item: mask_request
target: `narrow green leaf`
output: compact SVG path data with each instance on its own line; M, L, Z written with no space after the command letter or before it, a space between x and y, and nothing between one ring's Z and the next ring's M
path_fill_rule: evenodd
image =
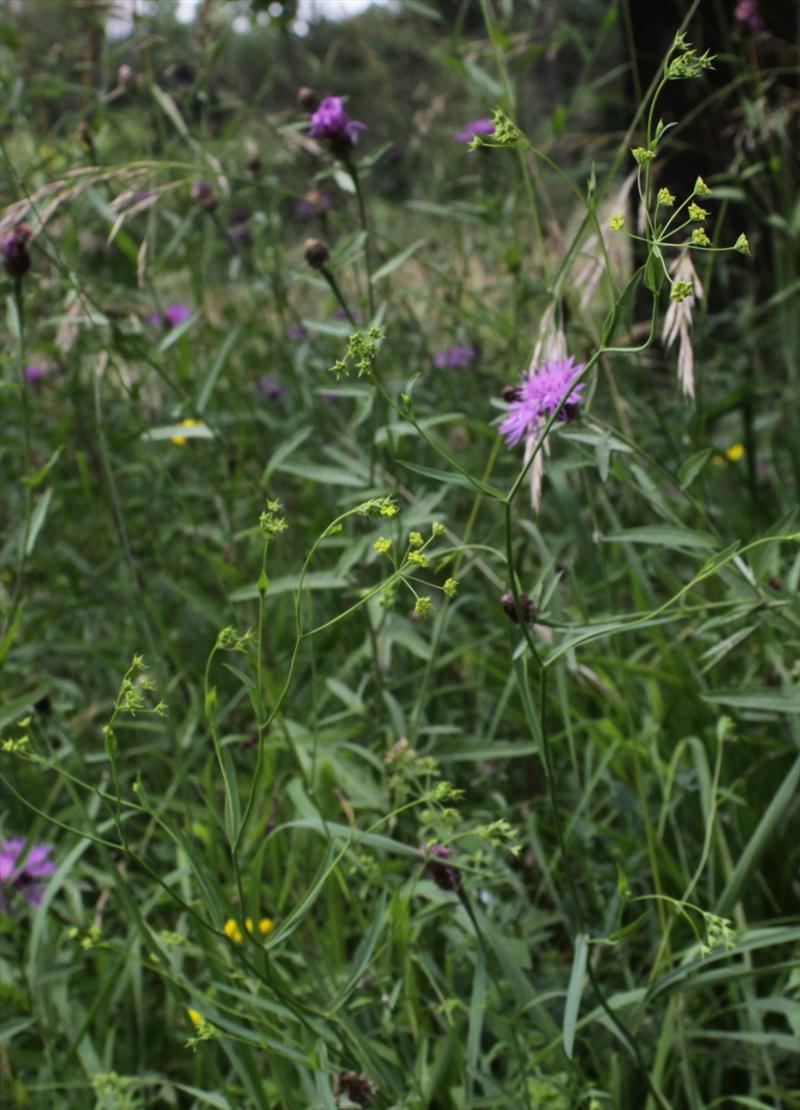
M571 974L567 992L563 1023L564 1050L568 1059L572 1059L576 1026L580 1006L589 947L589 940L586 934L581 933L576 936Z

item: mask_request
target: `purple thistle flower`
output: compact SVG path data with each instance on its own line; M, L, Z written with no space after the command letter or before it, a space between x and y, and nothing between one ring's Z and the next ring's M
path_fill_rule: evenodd
M290 324L287 329L287 338L293 341L299 341L307 337L307 331L303 325L299 323Z
M286 389L279 380L272 376L266 376L258 384L258 390L263 396L272 401L276 401L283 397L286 393Z
M508 446L513 446L529 435L537 435L542 419L556 410L568 398L560 413L561 418L566 420L583 400L582 392L585 387L585 383L574 386L574 382L584 368L584 364L575 365L572 357L549 362L529 373L520 385L518 397L511 402L506 419L500 424L500 432L506 436Z
M45 367L36 364L32 364L25 367L23 373L26 380L32 383L38 382L46 376L47 372Z
M367 125L350 118L344 107L343 97L330 96L323 99L311 118L310 136L326 140L334 153L345 153L357 141L360 131L365 130Z
M3 842L0 851L0 904L5 908L10 907L10 900L5 891L21 894L30 905L39 905L46 889L46 883L38 881L49 877L56 869L55 863L48 858L53 849L50 845L42 844L32 847L20 866L20 858L24 856L27 845L26 838L11 838Z
M173 328L178 326L190 318L191 314L191 308L185 304L179 302L171 304L167 307L164 313L164 321L168 327Z
M253 235L251 226L247 223L241 223L232 227L229 233L231 240L237 248L245 249L251 247L253 240Z
M310 189L296 205L296 214L302 219L308 219L318 216L322 216L333 207L333 202L331 198L317 189Z
M740 0L735 9L735 20L742 27L754 32L762 31L765 25L764 20L759 10L757 0Z
M494 134L495 129L493 121L489 119L484 118L474 120L467 123L463 129L455 134L455 139L461 142L470 142L475 135L490 135Z
M437 353L434 358L434 365L440 369L446 368L457 369L462 369L469 366L474 361L476 353L474 349L470 346L466 345L460 346L455 344L455 346L445 349Z
M430 842L422 846L422 853L426 860L425 874L430 878L443 890L457 892L461 889L461 878L459 872L454 868L447 866L442 862L451 858L453 854L451 850L446 847L435 842Z

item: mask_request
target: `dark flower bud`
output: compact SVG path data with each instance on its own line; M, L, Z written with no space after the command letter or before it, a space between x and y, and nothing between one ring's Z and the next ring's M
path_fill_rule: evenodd
M501 392L502 399L509 404L520 399L521 391L520 385L510 385L504 386Z
M369 1106L376 1093L376 1087L368 1078L358 1073L350 1071L342 1071L336 1076L334 1092L336 1096L346 1095L349 1100L360 1106Z
M121 64L118 70L117 79L119 86L129 89L135 86L138 80L136 72L129 64Z
M297 96L297 100L300 107L305 111L312 114L317 108L319 104L319 100L313 88L306 86L302 86L298 91Z
M450 859L453 854L451 850L435 842L424 845L422 851L427 861L424 873L443 890L457 893L461 888L461 878L459 872L454 868L446 865L443 861Z
M75 136L77 140L90 149L93 147L93 141L90 129L88 125L85 121L81 121L76 125L75 132Z
M510 591L501 596L500 603L507 617L515 623L519 623L519 617L513 593ZM524 593L519 595L519 608L525 622L530 622L533 618L535 614L535 606L531 598Z
M262 168L262 160L258 153L253 152L248 156L246 164L249 171L253 176L257 176Z
M310 238L305 241L304 248L304 256L307 263L311 268L317 270L325 266L329 259L329 250L327 244L321 239Z
M31 236L31 229L27 224L21 223L2 239L0 250L3 265L9 275L13 277L21 277L29 270L31 262L27 247L28 242Z
M192 197L206 212L213 212L217 205L217 200L213 186L208 182L204 180L200 180L193 185L191 193Z

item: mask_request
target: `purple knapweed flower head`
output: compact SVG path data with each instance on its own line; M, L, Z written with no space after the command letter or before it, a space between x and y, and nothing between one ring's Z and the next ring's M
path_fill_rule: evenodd
M760 12L758 5L757 0L740 0L735 9L735 19L740 27L755 32L763 30L765 26L764 20Z
M268 399L273 401L278 400L286 394L286 389L280 381L272 376L266 376L259 381L258 385L258 389L261 394Z
M164 316L164 322L167 327L174 328L183 323L191 317L191 308L185 304L178 302L170 305L165 309Z
M29 270L31 262L27 244L31 236L31 229L26 223L20 223L0 240L0 254L3 266L11 277L21 277Z
M561 419L568 419L583 399L584 382L574 387L574 382L584 368L584 364L575 364L572 357L549 362L529 373L519 387L517 396L510 403L507 417L500 425L500 431L506 438L509 446L513 446L529 435L536 435L543 420L565 402L560 411Z
M296 214L302 219L309 219L318 216L322 216L333 207L333 203L330 197L316 189L310 189L296 205Z
M446 368L457 369L462 369L468 367L475 359L475 350L471 346L465 345L455 345L455 346L445 349L437 353L434 358L434 365L440 369Z
M323 99L311 117L311 126L309 132L310 137L325 139L334 154L346 153L356 142L361 131L366 129L366 125L359 121L352 120L344 107L343 97L330 96Z
M201 180L194 183L191 192L192 198L206 211L211 212L217 207L217 201L215 191L210 182Z
M495 130L493 120L484 118L474 120L467 123L463 129L455 134L456 141L465 142L471 142L474 136L479 135L493 135Z
M36 364L30 364L24 368L23 373L26 381L33 383L41 381L47 375L47 369L43 366Z
M295 323L289 325L287 329L287 338L293 341L299 341L307 337L307 331L301 323Z
M249 248L253 242L253 234L251 226L247 223L240 223L231 228L229 233L232 242L238 248Z
M422 853L426 860L425 873L430 878L443 890L457 892L461 889L461 879L458 870L446 865L445 861L450 859L454 853L446 847L435 842L430 842L422 846Z
M4 840L0 846L0 903L5 908L10 907L12 893L20 894L30 905L39 905L44 894L47 884L40 880L48 878L56 869L55 863L49 859L53 847L43 844L35 846L25 855L27 840L21 837Z

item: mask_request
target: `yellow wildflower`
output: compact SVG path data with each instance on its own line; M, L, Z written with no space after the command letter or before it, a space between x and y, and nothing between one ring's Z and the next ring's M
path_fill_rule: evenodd
M179 427L189 428L194 427L200 427L204 426L204 422L193 418L187 418L180 422ZM179 434L171 437L171 442L176 445L183 446L187 443L187 437L183 435Z
M727 460L734 462L739 460L745 455L745 446L741 443L737 443L730 446L725 453Z
M200 1028L204 1020L203 1015L198 1011L188 1007L187 1013L191 1022L196 1029Z
M266 917L259 920L259 930L262 935L266 936L274 929L274 923L272 919Z
M241 944L243 940L243 934L237 922L233 918L228 918L225 923L223 929L225 935L236 944Z

